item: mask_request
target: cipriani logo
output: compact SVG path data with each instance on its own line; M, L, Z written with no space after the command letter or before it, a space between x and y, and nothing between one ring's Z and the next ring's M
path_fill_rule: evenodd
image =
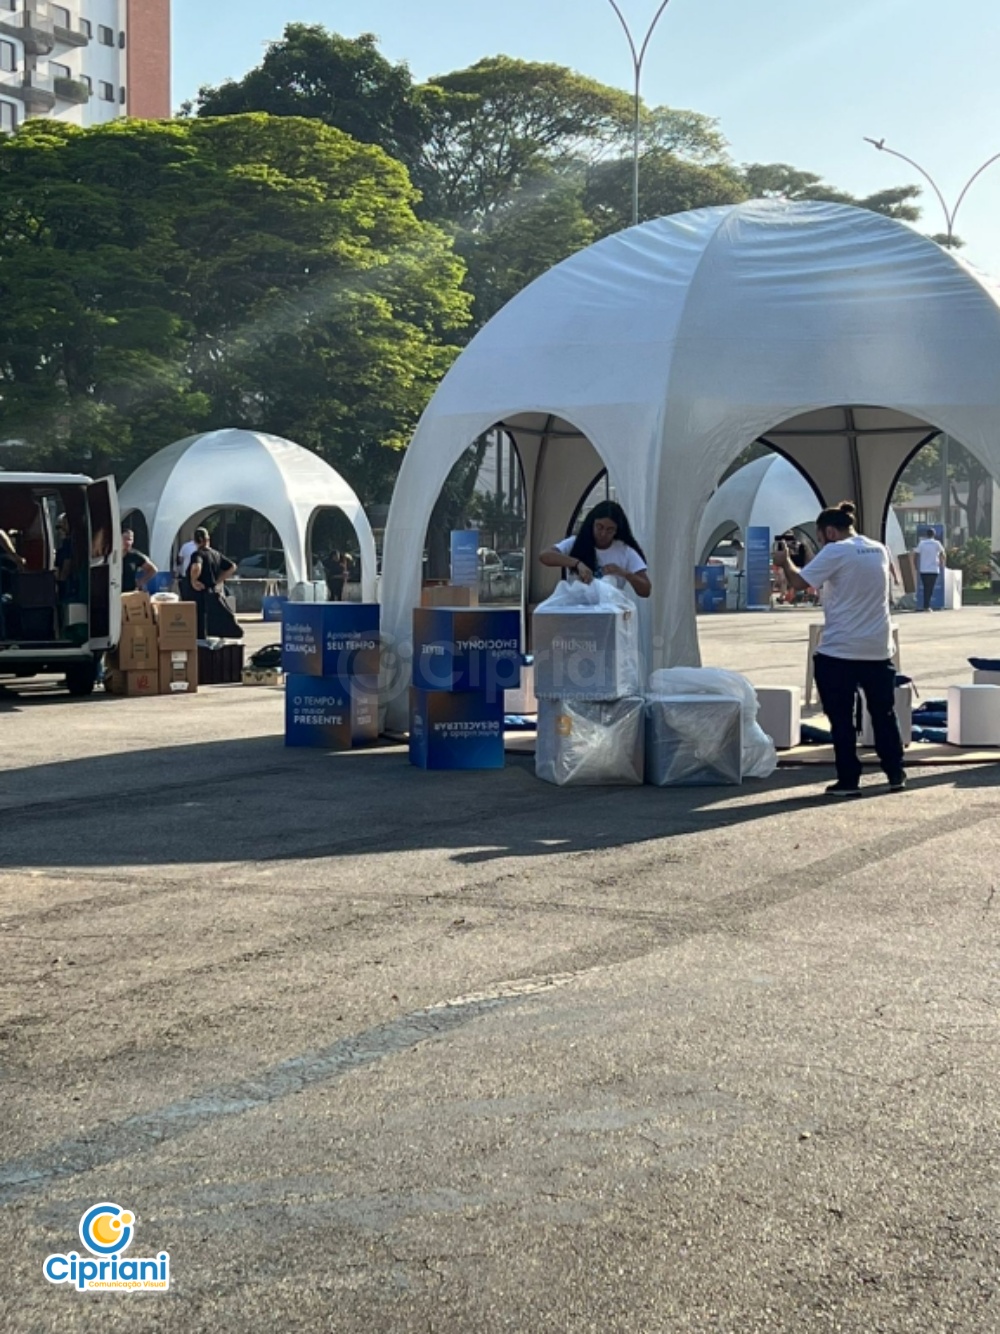
M82 1257L76 1251L48 1255L43 1267L44 1277L53 1284L71 1284L78 1291L143 1291L164 1292L169 1289L169 1254L164 1251L155 1257L123 1258L123 1254L133 1242L135 1215L114 1203L103 1202L90 1207L80 1219L79 1233L82 1244L93 1258Z

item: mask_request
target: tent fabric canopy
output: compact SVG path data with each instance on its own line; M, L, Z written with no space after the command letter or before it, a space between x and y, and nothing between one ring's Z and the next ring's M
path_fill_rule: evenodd
M153 455L128 478L119 496L122 513L138 511L144 516L149 531L151 560L162 570L170 567L172 552L180 536L187 537L202 518L221 508L250 508L265 517L279 535L285 555L289 586L312 579L307 552L313 519L319 509L340 508L353 527L358 540L362 567L362 597L367 601L375 600L376 562L374 538L361 502L346 481L318 455L281 437L240 429L226 429L181 439Z
M489 322L456 360L426 410L404 460L388 519L383 564L384 626L403 641L419 594L420 559L432 506L454 463L479 435L503 421L522 448L528 512L530 601L543 589L535 577L538 550L566 531L565 494L554 476L577 449L609 472L610 482L649 558L654 595L641 609L645 647L650 667L699 662L691 577L700 514L725 470L747 444L798 423L799 436L780 439L781 452L803 466L826 504L850 497L858 503L864 531L880 534L893 481L904 459L904 445L946 430L1000 477L1000 305L995 289L955 256L903 224L874 213L836 204L767 200L668 216L616 234L569 258L534 281ZM840 413L838 432L816 437L807 414Z
M696 547L699 563L704 563L719 542L736 530L745 543L747 529L752 526L768 528L773 537L792 529L805 529L814 537L814 525L820 506L817 494L798 468L779 455L772 454L754 460L737 470L719 486L704 509L699 526ZM905 538L894 512L890 509L885 530L885 541L894 555L901 555L906 549Z

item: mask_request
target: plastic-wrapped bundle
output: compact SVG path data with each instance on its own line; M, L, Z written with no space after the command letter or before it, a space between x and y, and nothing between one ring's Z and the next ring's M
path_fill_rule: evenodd
M755 690L749 681L738 673L716 668L669 668L653 672L648 682L651 696L700 694L733 698L740 701L742 713L743 756L742 769L743 777L762 778L770 776L777 767L777 752L773 741L760 727L757 721L758 704Z
M740 702L733 698L702 694L651 697L647 700L645 774L646 782L658 786L737 785L741 783L743 750Z
M557 785L638 785L643 783L644 701L640 696L613 701L556 700L540 699L538 705L536 756L536 776Z
M540 699L612 700L641 694L637 610L630 597L606 581L596 579L588 585L578 581L563 581L549 598L535 609L533 621L533 644L536 698Z

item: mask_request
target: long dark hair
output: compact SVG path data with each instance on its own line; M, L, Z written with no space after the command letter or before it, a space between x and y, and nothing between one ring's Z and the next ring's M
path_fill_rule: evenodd
M627 517L623 509L617 502L607 500L598 503L588 514L576 538L570 554L573 558L581 561L593 571L596 565L596 546L593 533L594 520L608 519L616 524L616 538L637 552L645 562L645 555L633 534Z

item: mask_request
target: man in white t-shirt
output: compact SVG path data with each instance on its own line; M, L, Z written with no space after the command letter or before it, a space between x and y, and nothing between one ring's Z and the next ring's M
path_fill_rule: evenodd
M175 563L175 573L179 581L187 575L192 556L198 550L198 543L193 540L187 540L179 549Z
M640 597L649 597L651 589L645 558L633 534L622 507L613 501L604 501L595 506L588 515L578 535L561 540L541 554L540 560L544 565L566 569L569 580L577 579L589 584L595 578L605 579L621 590L629 587Z
M892 658L892 633L890 615L890 555L883 545L856 533L854 526L854 506L846 502L838 508L823 511L816 522L820 551L800 572L786 550L777 556L794 588L822 588L825 622L821 641L814 657L815 682L832 731L838 781L826 789L829 796L859 796L862 767L857 754L855 703L859 689L863 694L871 717L876 751L892 792L902 791L906 784L903 762L903 747L895 710L895 668Z
M940 573L945 569L946 553L942 543L936 539L932 529L924 529L915 552L915 556L923 594L923 604L918 610L926 612L931 610L931 602Z

